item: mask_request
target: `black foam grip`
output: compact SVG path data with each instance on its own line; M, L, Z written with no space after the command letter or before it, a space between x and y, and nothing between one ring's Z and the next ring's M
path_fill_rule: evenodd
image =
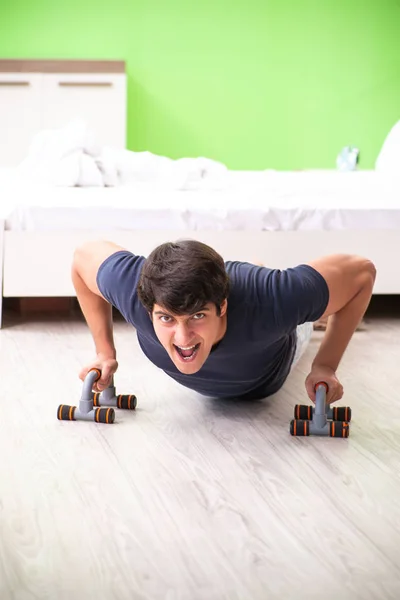
M330 421L329 424L329 429L330 437L338 437L345 438L349 437L349 433L350 433L349 429L349 424L348 422L336 421Z
M295 419L291 421L290 426L290 434L293 436L309 436L309 428L310 422L307 420L301 420Z
M58 420L66 420L71 421L75 420L74 416L76 407L75 406L63 405L59 405L57 413L57 416Z
M92 394L93 406L95 407L99 407L100 405L100 393L98 392L93 392Z
M311 420L313 417L313 407L310 405L295 405L294 412L294 418L298 420Z
M336 421L340 421L349 422L351 421L351 408L349 407L332 407L332 419Z
M100 408L96 408L95 411L95 422L100 423L105 423L110 424L114 422L115 418L115 412L113 408L102 407Z
M122 395L122 394L117 396L117 407L121 409L124 409L133 410L136 408L137 404L137 400L136 396L132 394L130 395Z

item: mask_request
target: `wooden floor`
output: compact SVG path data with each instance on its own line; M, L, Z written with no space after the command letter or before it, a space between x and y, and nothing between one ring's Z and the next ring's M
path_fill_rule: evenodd
M24 323L6 315L5 328L0 331L0 355L2 406L0 421L0 600L337 600L400 600L400 318L370 318L367 330L356 333L339 372L345 391L345 402L354 409L350 439L292 438L288 430L294 404L306 400L303 383L322 334L316 332L306 355L281 392L269 401L245 403L208 400L180 387L154 368L140 353L133 330L122 322L115 324L120 367L115 381L119 392L138 394L137 412L119 412L113 426L57 421L56 414L59 403L76 404L81 394L78 371L92 356L93 348L90 336L81 318L32 319Z

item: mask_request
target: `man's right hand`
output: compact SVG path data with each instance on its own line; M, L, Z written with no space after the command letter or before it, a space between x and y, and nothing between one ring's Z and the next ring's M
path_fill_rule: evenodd
M79 375L80 379L83 381L89 371L95 368L99 369L101 373L101 377L93 386L93 391L97 391L100 392L110 386L112 377L118 368L118 363L114 356L107 356L99 353L94 360L82 369Z

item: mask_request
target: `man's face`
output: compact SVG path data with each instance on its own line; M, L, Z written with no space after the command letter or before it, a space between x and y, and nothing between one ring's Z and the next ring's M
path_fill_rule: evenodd
M191 315L177 316L170 313L156 303L153 308L152 317L155 332L160 342L165 349L178 370L185 374L193 374L199 371L207 359L214 344L222 338L226 330L226 317L227 301L225 300L221 306L221 312L218 316L215 304L208 303L198 312Z

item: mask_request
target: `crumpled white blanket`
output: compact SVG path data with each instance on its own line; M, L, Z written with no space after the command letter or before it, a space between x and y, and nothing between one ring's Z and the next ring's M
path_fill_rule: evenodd
M71 187L113 187L145 182L162 186L168 189L178 190L193 189L219 189L223 186L228 170L224 164L205 157L173 159L148 152L137 152L105 146L100 146L85 122L81 120L73 120L60 129L40 131L33 139L26 158L17 166L19 175L33 182L52 186Z

